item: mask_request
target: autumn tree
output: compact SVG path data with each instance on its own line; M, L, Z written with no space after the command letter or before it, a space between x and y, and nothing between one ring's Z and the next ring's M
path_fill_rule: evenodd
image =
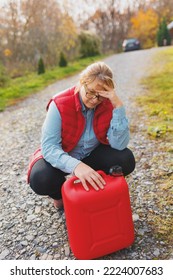
M36 59L39 56L43 56L45 61L47 65L53 65L58 64L59 59L59 55L62 50L67 50L76 45L77 31L75 25L72 19L67 15L62 13L56 1L57 0L44 0L40 1L28 0L23 0L22 11L23 15L25 19L25 28L26 32L24 32L27 40L26 41L32 44L31 51L34 52L31 56L35 55ZM33 47L33 46L35 46L35 51Z
M141 10L139 10L131 19L131 28L129 34L130 37L135 37L139 39L143 48L148 48L154 46L156 40L156 36L158 24L158 17L154 10L150 9L145 10L147 11Z
M159 23L161 23L161 22L164 17L167 23L168 23L172 21L173 19L173 14L172 10L173 4L172 0L150 0L148 4L157 14L159 19Z
M60 35L58 39L59 43L59 47L60 51L64 52L68 60L70 59L74 59L78 54L78 46L79 42L78 37L79 33L75 23L71 16L66 12L61 16L61 22L59 25L59 31L61 35L61 38Z
M7 57L9 58L9 56L6 52L7 49L10 54L10 57L15 60L18 55L18 46L20 39L20 33L21 21L19 17L19 13L18 9L17 4L15 1L11 1L10 3L9 1L8 7L6 6L2 9L1 7L0 14L0 30L1 38L0 42L2 50L4 50L5 51L4 56L4 61L6 56Z
M0 34L2 35L2 39L0 43L0 49L4 50L9 49L11 53L11 62L10 67L14 69L16 68L23 73L23 69L37 69L37 64L39 57L42 57L47 66L51 66L58 65L60 52L64 49L67 56L71 56L71 50L77 46L77 35L78 37L76 26L72 18L65 13L62 12L56 0L44 0L40 1L28 0L23 0L19 1L15 0L9 0L0 11ZM5 63L10 60L1 53L3 63Z
M100 8L97 8L93 15L88 18L84 23L84 24L81 26L87 30L91 30L95 32L100 39L102 43L102 52L106 53L110 51L111 50L117 50L121 44L122 41L126 35L128 31L129 26L130 14L131 14L130 9L127 8L126 11L120 11L120 1L118 0L110 0L102 2L102 5L100 5Z

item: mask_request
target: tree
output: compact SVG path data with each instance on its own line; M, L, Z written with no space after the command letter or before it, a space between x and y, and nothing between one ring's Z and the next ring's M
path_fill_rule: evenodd
M120 11L120 2L122 1L116 0L107 0L99 6L90 18L89 16L88 20L83 23L82 27L86 30L93 30L97 35L100 39L101 43L101 52L106 53L113 50L113 51L117 50L127 33L129 28L129 24L130 16L129 16L131 13L129 8L127 7L125 11Z
M16 68L20 70L22 75L25 70L36 70L38 67L38 60L40 57L44 57L44 61L47 67L58 65L60 52L63 48L67 56L72 57L75 53L75 49L77 49L77 41L78 35L76 26L72 18L66 13L61 10L56 0L44 0L40 1L30 0L11 0L6 2L0 10L0 58L3 64L7 67L14 68L11 70L16 72ZM4 49L9 49L12 54L10 60L10 64L5 62L10 58L6 58L3 54Z
M167 24L165 19L164 17L161 23L160 22L159 28L157 34L157 42L158 46L163 46L170 45L171 43L171 37L169 31L167 27Z
M62 67L66 67L67 65L67 60L63 52L60 53L60 57L59 66Z
M59 24L59 29L61 33L61 37L59 36L60 41L59 42L59 49L64 51L66 53L66 57L69 59L74 59L78 54L78 31L76 25L73 20L68 14L66 11L62 16L60 26Z
M80 51L81 57L89 57L94 56L100 54L100 43L99 39L96 35L89 33L91 32L84 31L79 35L80 45Z
M42 58L40 58L38 62L38 75L46 73L45 72L45 68L44 63Z
M172 21L173 20L172 5L172 0L150 0L149 3L150 7L152 7L154 9L158 16L160 22L161 24L162 19L165 18L168 23Z
M131 19L131 28L129 34L130 37L135 37L139 39L143 48L148 48L154 46L156 40L156 36L158 23L158 17L156 13L153 9L142 10L140 9Z

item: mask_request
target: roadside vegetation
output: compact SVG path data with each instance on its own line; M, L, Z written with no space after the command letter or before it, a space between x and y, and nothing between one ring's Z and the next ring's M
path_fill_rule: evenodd
M147 133L152 137L157 138L161 137L168 141L173 139L173 77L173 46L156 55L154 62L154 68L150 76L142 81L142 82L146 89L146 93L138 98L139 105L143 107L146 112L148 116L147 126L148 128Z
M99 55L101 56L96 56L80 59L74 62L68 63L68 66L64 67L61 67L57 66L50 70L48 70L44 73L40 75L36 73L28 73L27 75L13 79L8 78L7 79L4 74L4 80L6 79L6 85L2 87L0 87L0 111L2 111L8 106L14 105L28 96L39 91L43 89L50 84L54 82L74 74L80 71L86 67L86 66L95 61L103 59L104 56ZM0 71L2 71L1 68Z
M173 210L172 212L173 203L172 199L173 195L173 145L172 147L173 139L173 69L173 46L167 49L156 55L154 62L154 68L150 76L141 82L145 86L146 90L145 94L140 97L137 101L148 117L146 122L147 132L146 130L147 135L156 141L156 148L157 146L157 141L162 141L163 147L158 157L153 157L153 162L158 162L158 167L160 161L164 160L164 156L170 158L170 166L165 166L165 171L158 169L158 174L155 183L158 191L153 194L153 198L156 202L158 208L161 215L158 215L157 212L151 211L148 212L148 221L152 227L156 236L162 240L165 239L170 245L172 241L173 224L172 222L173 216Z
M97 56L101 55L105 56L114 53L121 52L123 40L131 37L138 38L142 49L157 46L170 45L171 40L167 24L172 21L172 0L154 0L144 1L142 0L134 1L122 9L120 4L121 0L100 0L93 4L90 0L81 0L81 9L75 10L74 1L70 0L63 1L53 0L32 1L26 0L7 0L0 4L0 107L0 111L4 110L7 106L12 105L32 93L39 91L50 83L62 78L66 77L79 71L89 63ZM94 9L89 9L92 4Z

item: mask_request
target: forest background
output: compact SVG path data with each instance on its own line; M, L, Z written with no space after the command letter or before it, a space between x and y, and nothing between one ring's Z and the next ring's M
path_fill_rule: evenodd
M44 87L51 82L79 70L91 61L98 59L102 56L122 51L122 43L125 38L134 37L139 38L142 48L150 48L157 45L157 35L161 24L164 19L165 24L169 23L173 20L171 0L135 0L137 1L129 0L98 0L94 5L92 0L81 0L77 3L73 0L66 0L62 1L58 0L0 0L0 94L1 98L0 103L0 110L4 109L6 105L14 104L15 100L21 99L32 92L37 91ZM45 74L38 77L41 72Z

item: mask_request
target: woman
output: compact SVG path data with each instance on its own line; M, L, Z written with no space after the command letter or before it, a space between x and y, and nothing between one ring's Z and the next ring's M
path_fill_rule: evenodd
M122 167L124 177L135 169L135 160L133 154L127 147L129 140L129 130L128 121L125 114L125 109L122 102L116 93L113 80L113 75L111 69L103 62L96 62L89 66L81 73L79 83L74 87L56 95L50 101L47 108L48 112L42 129L41 148L36 152L31 161L28 174L28 178L31 187L37 194L50 196L54 201L54 206L57 208L62 207L61 187L66 179L65 176L72 173L79 178L85 190L88 191L88 183L97 191L104 188L105 182L102 176L95 170L102 170L107 173L112 165L118 165Z

